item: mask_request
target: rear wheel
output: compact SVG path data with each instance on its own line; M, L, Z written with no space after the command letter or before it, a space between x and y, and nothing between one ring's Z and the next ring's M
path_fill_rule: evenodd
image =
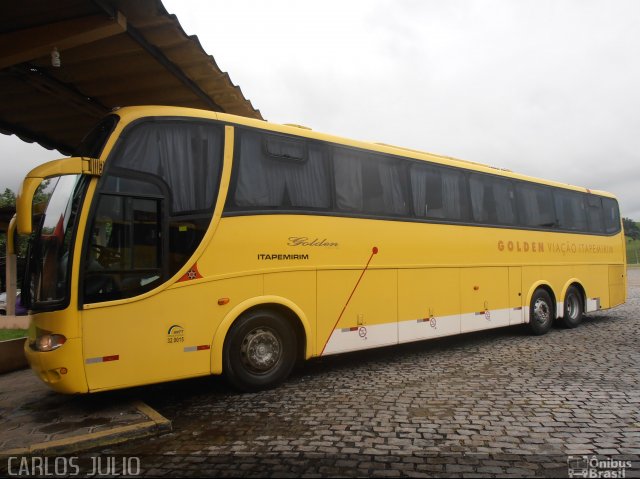
M531 301L529 315L529 324L532 332L536 335L542 335L548 332L551 328L554 318L554 311L551 297L547 291L543 289L537 289L534 294Z
M297 338L293 328L289 321L274 311L260 309L248 312L237 320L230 330L225 341L223 356L223 371L228 381L239 390L246 392L253 392L275 387L287 378L295 364L297 347Z
M562 321L562 325L568 328L576 328L582 321L584 311L582 295L576 287L572 286L567 291L564 302L564 308Z

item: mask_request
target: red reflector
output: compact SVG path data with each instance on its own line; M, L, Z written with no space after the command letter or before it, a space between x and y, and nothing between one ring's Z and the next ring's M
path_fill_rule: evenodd
M60 370L60 374L62 375L66 375L68 372L67 368L63 367Z
M210 348L210 346L208 345L199 345L201 346L197 346L197 350L209 350Z
M111 356L106 356L102 358L103 360L103 362L114 361L120 360L119 359L119 355L113 355Z

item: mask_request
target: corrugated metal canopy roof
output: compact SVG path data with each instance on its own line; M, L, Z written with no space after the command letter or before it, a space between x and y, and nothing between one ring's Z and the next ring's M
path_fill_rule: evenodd
M182 106L212 110L261 119L261 115L230 80L229 75L218 68L213 57L206 53L195 36L187 36L176 17L167 13L160 0L57 0L53 2L38 0L21 0L4 5L0 23L0 133L15 134L27 142L37 142L43 146L69 154L96 121L116 106L152 104ZM52 66L52 51L55 47L60 52L61 67Z

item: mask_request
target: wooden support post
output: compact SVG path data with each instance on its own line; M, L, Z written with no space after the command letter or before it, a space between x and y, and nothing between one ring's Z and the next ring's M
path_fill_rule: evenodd
M14 215L7 230L6 253L6 310L7 316L15 316L16 308L17 276L17 258L15 250L14 238L16 229L16 216Z
M6 260L6 312L8 316L14 316L16 311L17 274L17 258L15 254L9 254L7 251Z

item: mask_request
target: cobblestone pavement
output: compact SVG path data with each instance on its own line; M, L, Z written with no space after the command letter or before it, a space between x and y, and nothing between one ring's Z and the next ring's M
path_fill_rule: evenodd
M282 386L275 390L249 395L233 393L221 379L200 379L141 389L142 398L173 422L173 433L95 452L104 456L139 456L142 473L155 476L254 476L297 477L356 476L460 476L471 477L568 476L568 456L576 456L573 467L620 473L620 465L626 477L640 477L640 269L631 271L629 300L625 306L591 315L575 330L555 329L543 337L532 336L523 328L510 328L384 349L326 358L308 363ZM582 455L619 461L586 465Z

